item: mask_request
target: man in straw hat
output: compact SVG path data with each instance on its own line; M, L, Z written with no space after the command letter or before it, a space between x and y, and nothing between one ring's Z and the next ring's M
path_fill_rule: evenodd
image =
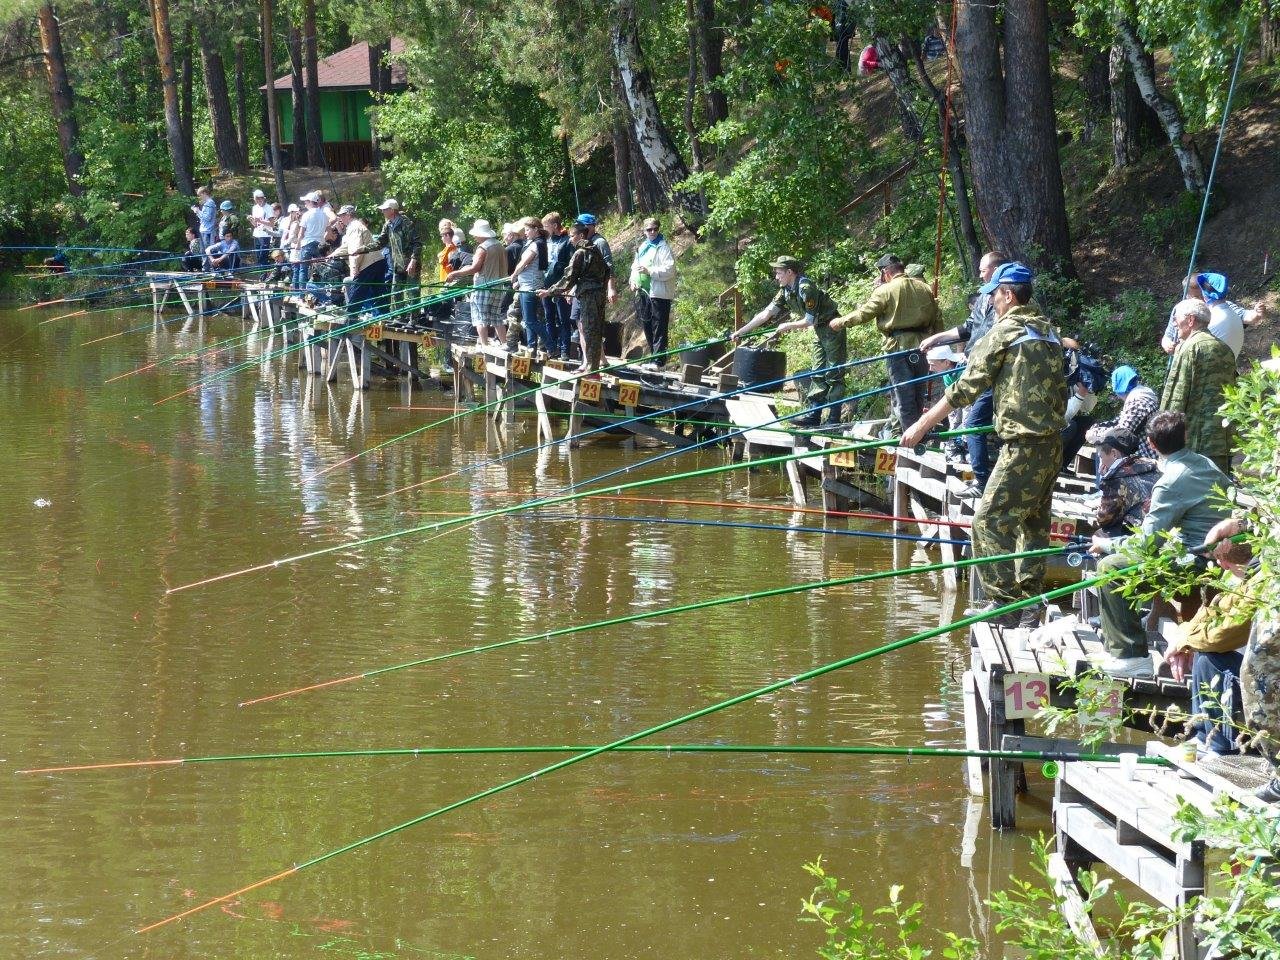
M478 242L472 263L446 273L445 282L449 285L474 282L478 287L470 296L471 320L481 345L488 345L490 336L496 336L500 342L507 340L507 331L502 309L503 287L489 285L507 278L505 250L488 220L478 218L467 233Z
M829 324L839 312L833 300L804 274L802 262L792 256L781 256L770 263L779 290L770 303L730 336L736 342L762 324L789 315L798 314L801 318L781 323L776 327L777 333L812 328L815 336L810 384L804 399L811 411L792 422L799 426L817 426L822 418L825 405L827 423L836 424L840 422L840 407L835 403L844 396L845 375L842 366L847 361L847 337Z

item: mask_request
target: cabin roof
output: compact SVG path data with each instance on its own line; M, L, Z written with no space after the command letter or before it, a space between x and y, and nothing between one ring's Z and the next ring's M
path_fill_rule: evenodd
M318 87L323 90L366 90L371 89L368 55L369 43L362 41L318 61ZM406 70L400 63L391 63L391 85L393 89L402 89L407 86ZM291 73L286 73L275 80L273 85L275 90L289 90L293 87ZM399 38L391 38L390 43L391 54L398 54L404 50L405 42ZM264 84L259 89L265 91L268 85Z

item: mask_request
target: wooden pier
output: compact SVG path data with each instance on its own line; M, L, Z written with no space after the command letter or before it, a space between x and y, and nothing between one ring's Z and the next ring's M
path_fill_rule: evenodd
M180 302L189 317L203 317L207 315L207 310L209 285L216 277L210 273L203 273L146 271L152 298L153 313L158 316L163 312L169 301L170 293L175 294L175 299Z

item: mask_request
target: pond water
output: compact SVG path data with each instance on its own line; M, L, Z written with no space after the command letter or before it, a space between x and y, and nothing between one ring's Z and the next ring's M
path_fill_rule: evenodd
M557 760L546 755L289 759L18 776L35 766L262 752L462 745L592 744L606 742L761 685L947 621L957 605L928 574L780 597L507 647L243 708L243 699L438 653L710 597L891 567L890 544L851 537L586 519L634 514L820 525L820 517L594 500L482 522L439 538L407 537L169 595L164 588L288 555L551 492L652 454L611 441L512 459L392 498L380 495L535 442L528 417L509 441L473 415L313 479L313 474L366 447L446 414L398 407L450 407L450 395L381 382L364 395L299 374L290 357L258 366L157 406L203 374L266 349L258 340L220 360L169 365L108 384L108 377L241 331L237 317L148 328L148 312L108 312L42 324L52 314L0 310L0 410L5 478L0 487L0 644L4 645L0 708L0 844L9 881L0 908L0 954L13 957L290 958L721 958L814 956L821 931L796 919L813 882L801 866L819 857L872 905L884 903L891 883L926 903L925 923L988 939L981 900L1025 868L1032 835L1047 828L1044 784L1020 808L1020 834L994 836L983 805L965 796L958 761L817 755L635 754L602 756L342 854L187 919L140 936L135 929ZM968 659L964 637L951 636L887 655L690 723L657 738L666 743L963 745L960 676ZM777 472L737 472L644 491L671 498L787 503ZM719 450L676 457L640 476L722 463ZM83 341L140 325L147 328L87 347ZM849 520L838 529L886 529L875 522Z

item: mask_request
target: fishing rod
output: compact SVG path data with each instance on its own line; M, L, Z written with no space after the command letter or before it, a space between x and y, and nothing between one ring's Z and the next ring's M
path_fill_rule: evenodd
M180 259L186 254L168 254L163 256L138 260L128 260L111 263L99 264L49 273L48 276L63 279L86 275L93 276L102 276L101 271L117 271L122 274L127 273L129 268Z
M234 365L200 380L179 392L155 401L153 405L158 405L193 392L208 384L220 381L250 367L274 360L301 349L317 341L324 342L383 322L396 316L419 310L424 307L454 299L467 294L472 288L460 288L431 297L420 298L413 303L381 315L361 315L362 318L329 330L310 341L302 341ZM492 281L488 286L507 281Z
M575 414L565 411L542 411L522 409L514 411L516 416L537 416L542 413L549 417L570 418L577 416L588 419L613 420L629 419L630 415L614 413L594 412ZM385 409L400 412L450 412L455 410L456 406L392 405ZM737 426L733 423L722 421L709 421L679 417L675 418L680 424L718 428L727 428ZM622 426L615 423L613 427Z
M879 581L910 575L960 569L984 564L1055 555L1077 547L1049 547L986 558L969 558L782 586L768 589L718 597L655 610L647 610L577 625L540 632L483 645L477 645L327 680L242 701L238 705L243 707L286 698L298 694L331 687L401 671L415 667L522 644L588 632L604 628L736 604L806 592Z
M701 397L674 406L632 416L618 423L593 428L575 436L576 441L601 432L670 414L695 406L701 406L712 400L723 400L748 392L757 392L778 387L789 381L846 369L916 351L912 349L855 360L813 371L788 375L771 381L740 387L708 397ZM523 448L477 464L472 464L440 476L398 488L379 496L382 498L498 464L557 445L560 440L550 440L529 447ZM765 424L737 430L721 437L708 438L694 444L678 448L682 451L697 449L708 444L722 442L779 422L790 417L776 419ZM601 479L597 477L582 483ZM657 461L647 459L644 463Z
M1015 761L1072 762L1119 762L1121 755L1064 750L1015 750L877 745L784 745L703 743L699 744L629 744L614 749L621 753L664 754L719 754L884 756L914 758L973 758ZM202 756L80 764L15 770L18 775L31 775L218 763L370 757L434 757L577 753L596 749L594 745L520 745L381 748L275 752ZM1137 754L1137 763L1157 766L1174 766L1166 757Z
M168 589L166 595L249 574L279 567L345 550L387 541L412 534L442 531L494 517L507 515L533 508L572 502L593 494L622 492L680 480L717 475L737 470L787 463L815 456L814 450L797 452L738 463L723 464L677 474L643 479L605 488L567 493L474 513L469 516L430 523L334 545L244 568ZM828 455L900 445L900 438L895 437L849 445L828 447L822 453ZM940 439L992 431L991 425L931 434Z
M87 246L69 246L65 245L43 246L21 245L0 245L0 250L13 250L36 251L48 250L59 251L121 252L128 253L165 253L168 251L134 248Z
M1045 603L1098 584L1111 577L1099 576L1008 604L985 613L967 617L777 681L714 703L524 774L328 851L269 876L139 928L138 934L149 932L300 872L410 828L531 782L539 780L575 765L696 720L853 665L961 629L990 618L1014 612L1035 604ZM1121 570L1126 572L1137 568L1136 564Z
M623 360L618 363L603 367L598 370L577 373L557 382L545 382L536 386L484 404L456 412L451 415L421 426L362 450L327 467L322 468L310 476L299 480L303 484L309 483L326 474L349 464L371 453L429 430L453 422L466 416L494 408L504 403L516 401L554 387L561 387L583 379L629 367L636 361ZM696 344L676 347L651 355L651 359L667 356L724 342L726 338L713 338ZM700 401L704 403L714 397L705 397Z

